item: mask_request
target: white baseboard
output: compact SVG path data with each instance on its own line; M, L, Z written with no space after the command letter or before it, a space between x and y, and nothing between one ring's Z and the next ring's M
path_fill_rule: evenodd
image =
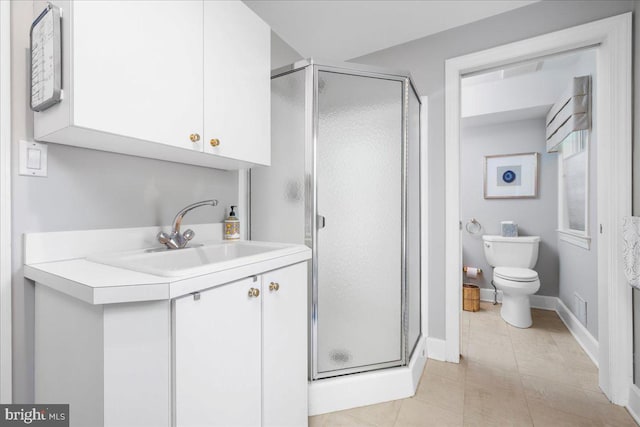
M628 403L626 407L631 416L633 417L636 423L640 424L640 389L633 384L630 386Z
M494 301L494 290L492 289L484 288L480 288L480 299L481 301L492 302ZM502 291L498 291L497 294L497 301L500 303L502 300Z
M427 357L433 359L441 361L446 361L446 341L442 339L427 337L426 342L427 353Z
M532 308L556 311L557 303L557 297L548 296L542 295L530 295L530 303ZM494 289L482 288L480 290L480 301L490 302L494 302ZM497 293L497 300L499 303L502 302L502 291L499 290Z
M541 309L546 310L557 311L558 302L559 300L557 297L541 295L530 295L530 304L532 308Z
M557 307L556 311L569 330L596 366L598 366L598 349L599 345L597 340L593 337L585 327L566 306L558 297L557 300Z

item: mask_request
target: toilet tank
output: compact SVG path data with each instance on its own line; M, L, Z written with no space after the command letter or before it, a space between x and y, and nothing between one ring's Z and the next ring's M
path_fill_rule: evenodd
M497 235L483 235L483 244L485 256L489 264L494 267L510 267L533 268L537 262L540 238L539 236L504 237Z

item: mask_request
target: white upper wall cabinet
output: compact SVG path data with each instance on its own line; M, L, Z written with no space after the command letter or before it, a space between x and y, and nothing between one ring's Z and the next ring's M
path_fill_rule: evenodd
M63 102L39 113L34 113L34 138L38 140L209 167L228 169L246 168L255 164L266 165L270 164L270 28L241 1L154 1L54 1L62 10Z
M81 127L197 151L201 151L201 140L195 143L190 140L190 134L202 134L203 22L201 17L203 6L202 1L122 1L115 4L111 1L83 2L73 2L73 48L74 124Z
M241 159L260 164L270 164L270 144L264 142L269 142L270 128L270 115L264 112L270 110L270 82L265 85L264 76L270 76L270 28L251 10L243 2L229 1L204 1L204 120L205 152L235 159Z

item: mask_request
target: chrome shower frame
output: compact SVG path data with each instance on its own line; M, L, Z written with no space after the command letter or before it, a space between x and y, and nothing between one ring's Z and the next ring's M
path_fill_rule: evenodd
M319 62L312 59L305 59L272 71L272 79L296 72L305 71L305 194L309 197L305 197L305 244L311 248L313 253L309 271L310 297L309 352L310 356L309 377L313 380L407 365L416 346L423 336L422 327L415 343L408 343L409 327L409 319L407 265L407 187L409 108L409 91L413 91L419 103L421 102L409 73L405 71L392 71L375 67L356 64L325 61ZM402 145L401 153L402 163L401 170L402 200L401 217L401 321L399 326L401 330L401 358L397 360L319 373L318 368L318 237L317 197L316 152L318 137L319 109L318 105L319 97L318 76L319 72L328 72L402 82L402 133L401 137ZM419 168L423 167L418 159ZM420 312L420 324L423 318Z

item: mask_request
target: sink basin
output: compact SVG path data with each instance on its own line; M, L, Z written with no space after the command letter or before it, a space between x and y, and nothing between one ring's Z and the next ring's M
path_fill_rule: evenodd
M145 273L168 277L186 277L212 273L274 258L301 251L301 246L295 245L248 241L234 241L214 243L174 250L140 250L92 256L87 258L90 261Z

